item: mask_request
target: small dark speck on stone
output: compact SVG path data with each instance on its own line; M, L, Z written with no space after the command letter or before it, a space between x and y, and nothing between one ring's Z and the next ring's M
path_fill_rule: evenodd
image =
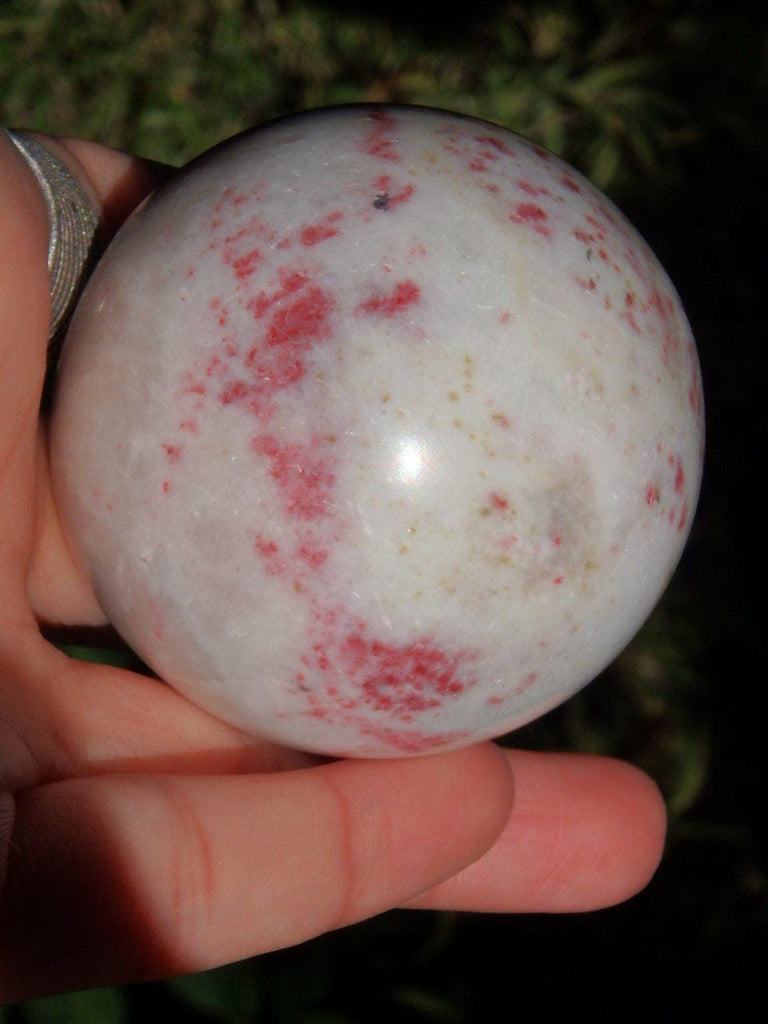
M387 210L389 205L389 201L390 197L388 193L378 193L373 200L373 205L376 209Z

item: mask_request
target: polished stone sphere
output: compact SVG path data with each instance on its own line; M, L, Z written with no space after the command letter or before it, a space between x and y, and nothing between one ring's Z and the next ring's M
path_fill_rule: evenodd
M555 156L504 129L475 119L419 107L352 105L294 115L246 132L195 160L159 189L123 227L95 270L70 327L60 366L52 433L55 492L75 552L116 630L159 675L195 702L244 730L295 747L337 756L403 756L451 749L510 731L564 700L606 667L638 630L662 594L683 549L697 500L703 451L703 400L695 346L676 292L646 243L609 200Z

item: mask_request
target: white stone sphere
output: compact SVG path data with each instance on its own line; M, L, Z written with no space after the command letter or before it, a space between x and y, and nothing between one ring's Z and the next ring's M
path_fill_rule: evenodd
M246 132L195 160L159 189L122 228L95 270L71 325L60 366L52 431L54 484L70 541L115 629L161 678L222 719L266 739L327 755L385 757L437 752L507 733L563 701L607 666L641 626L664 590L683 549L698 495L703 451L702 393L695 345L676 292L648 246L612 203L560 159L502 128L474 119L420 107L352 105L294 115Z

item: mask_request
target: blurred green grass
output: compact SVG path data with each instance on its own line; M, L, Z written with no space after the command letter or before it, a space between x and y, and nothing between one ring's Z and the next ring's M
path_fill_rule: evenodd
M443 106L496 121L529 136L579 166L599 186L616 194L663 186L671 171L670 155L695 133L680 102L665 85L667 66L683 28L675 18L668 25L641 8L630 17L631 6L593 2L601 24L589 26L575 4L482 4L469 15L416 5L360 5L309 0L136 0L42 0L38 4L9 0L0 15L0 87L5 121L62 134L75 131L110 145L177 164L235 133L277 114L338 102L381 100ZM642 45L649 33L659 38L660 52Z
M725 326L715 296L715 283L736 303L728 315L755 344L764 331L753 312L757 292L736 256L734 218L749 207L738 189L754 189L765 160L764 104L768 79L762 48L768 35L740 3L728 9L691 0L520 2L485 0L453 12L418 3L356 4L350 0L6 0L0 7L0 119L6 124L85 137L177 165L230 135L273 116L330 103L365 100L407 102L446 107L494 120L560 153L627 209L679 279L699 339L712 417L731 416L750 396L737 368L723 361L720 340ZM668 1005L690 1006L716 983L715 965L737 973L743 948L760 941L768 950L768 884L757 821L733 798L760 760L742 750L758 730L739 740L740 720L719 690L724 672L745 672L732 653L744 639L749 601L739 584L734 477L717 463L736 459L732 430L710 445L709 487L679 573L645 628L604 676L561 708L516 734L513 742L543 749L575 749L624 757L646 769L662 788L671 816L671 839L662 870L648 893L617 911L566 920L391 914L299 948L168 983L68 995L0 1010L0 1022L124 1022L154 1011L190 1021L272 1021L299 1024L388 1021L459 1022L491 1019L510 984L536 989L543 1006L574 1016L574 999L593 1020L611 1017L609 996L632 985L632 956L646 974L646 994L653 996L666 976ZM133 665L128 652L71 647L71 656ZM571 994L551 986L544 964L553 951ZM615 984L590 982L589 966L597 957ZM764 790L751 778L750 798L758 803ZM753 691L735 691L748 704Z

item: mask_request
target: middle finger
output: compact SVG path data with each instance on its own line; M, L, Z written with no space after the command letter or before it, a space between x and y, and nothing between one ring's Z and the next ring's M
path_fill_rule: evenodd
M0 698L5 728L17 737L25 755L16 759L16 770L10 770L12 788L18 789L66 778L118 772L230 773L284 770L316 763L317 758L254 738L200 709L162 681L108 665L85 663L67 656L30 628L0 643Z

